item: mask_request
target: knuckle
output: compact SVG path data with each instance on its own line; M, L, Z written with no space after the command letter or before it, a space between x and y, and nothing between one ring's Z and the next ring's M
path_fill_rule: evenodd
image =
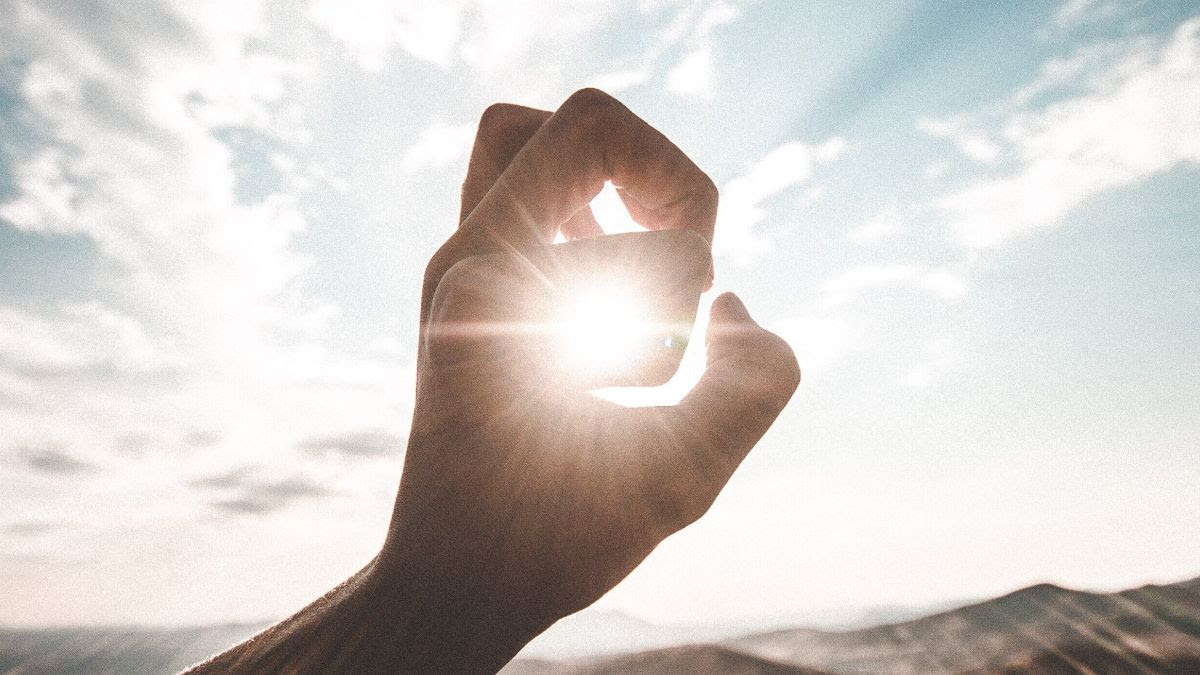
M611 116L622 107L617 99L599 89L593 88L585 88L577 91L567 98L560 108L560 112L574 124L598 130L607 126L610 122Z
M445 274L458 258L451 244L447 243L438 249L430 259L425 268L424 277L424 282L428 285L436 283Z
M469 279L472 273L470 260L463 260L453 261L447 260L441 262L440 266L427 272L426 282L434 291L434 308L443 305L446 297L455 295L462 289L470 286Z
M512 124L518 118L521 108L513 104L503 103L493 103L486 108L481 115L478 127L481 133L503 128Z
M482 152L480 156L496 164L499 170L507 164L545 120L549 113L518 105L505 103L494 103L487 107L481 115L475 139L475 154Z
M591 87L586 87L576 91L569 96L564 103L562 107L592 109L608 107L618 102L613 96L597 88Z

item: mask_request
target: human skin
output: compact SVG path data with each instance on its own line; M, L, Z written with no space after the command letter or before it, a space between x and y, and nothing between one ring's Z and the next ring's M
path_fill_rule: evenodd
M609 95L589 88L572 95L553 113L499 103L483 114L463 189L459 228L429 261L423 282L414 415L393 517L382 550L364 569L301 611L244 643L193 668L191 672L496 672L534 637L562 617L588 606L630 573L663 539L699 518L790 399L801 378L795 358L784 340L756 325L737 296L724 293L713 301L706 343L707 368L696 386L676 406L626 408L595 397L570 379L549 376L545 357L521 333L463 329L529 320L516 298L538 279L488 254L507 251L504 261L539 255L560 231L569 239L601 233L586 206L608 179L616 186L635 219L650 229L690 229L711 242L718 195L712 181L672 143Z

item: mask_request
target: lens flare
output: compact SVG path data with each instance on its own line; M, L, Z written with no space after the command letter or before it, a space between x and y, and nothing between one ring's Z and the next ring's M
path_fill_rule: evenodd
M644 339L651 330L647 309L630 289L611 283L565 293L556 323L561 358L564 365L577 372L595 374L618 369L638 358Z

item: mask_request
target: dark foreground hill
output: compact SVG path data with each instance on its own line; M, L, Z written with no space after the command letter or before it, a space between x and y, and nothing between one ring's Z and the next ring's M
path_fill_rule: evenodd
M858 673L1200 673L1200 578L1164 586L1151 586L1110 594L1083 592L1042 584L991 600L909 621L850 631L798 629L762 633L716 643L683 645L585 660L559 661L520 659L505 669L505 675L641 673L651 675L678 673L783 674ZM172 630L106 629L0 630L0 673L171 673L259 630L261 625L232 625Z

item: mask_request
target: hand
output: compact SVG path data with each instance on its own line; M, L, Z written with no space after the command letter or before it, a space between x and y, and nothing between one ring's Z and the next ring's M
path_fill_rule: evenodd
M793 394L801 374L786 342L755 324L738 298L728 293L714 300L707 340L707 369L696 387L675 407L624 408L589 395L579 383L548 376L546 356L516 327L533 318L517 299L539 280L520 260L542 253L559 231L570 239L601 234L586 205L610 179L637 221L651 229L690 229L711 243L718 197L712 182L678 148L616 100L594 89L572 95L554 114L510 105L494 105L483 114L463 191L460 227L429 261L423 285L414 419L393 518L382 552L366 569L291 619L210 662L208 669L423 672L485 672L498 670L528 641L561 617L588 606L632 571L664 538L699 518ZM474 257L501 251L513 255Z
M713 303L706 374L677 407L623 409L549 375L545 357L518 332L486 329L530 320L513 300L539 281L513 256L509 265L475 263L471 256L498 251L526 251L547 246L560 228L571 238L599 232L586 205L607 179L617 185L636 220L650 228L692 228L711 241L717 199L712 182L675 146L613 98L590 89L570 97L555 114L514 106L492 106L482 119L464 188L461 226L431 260L424 282L414 421L392 526L381 560L408 579L423 578L440 596L455 595L461 612L490 631L518 633L494 665L559 618L587 606L620 581L666 537L704 514L742 459L772 423L799 383L799 370L787 343L756 325L737 298L727 293Z

